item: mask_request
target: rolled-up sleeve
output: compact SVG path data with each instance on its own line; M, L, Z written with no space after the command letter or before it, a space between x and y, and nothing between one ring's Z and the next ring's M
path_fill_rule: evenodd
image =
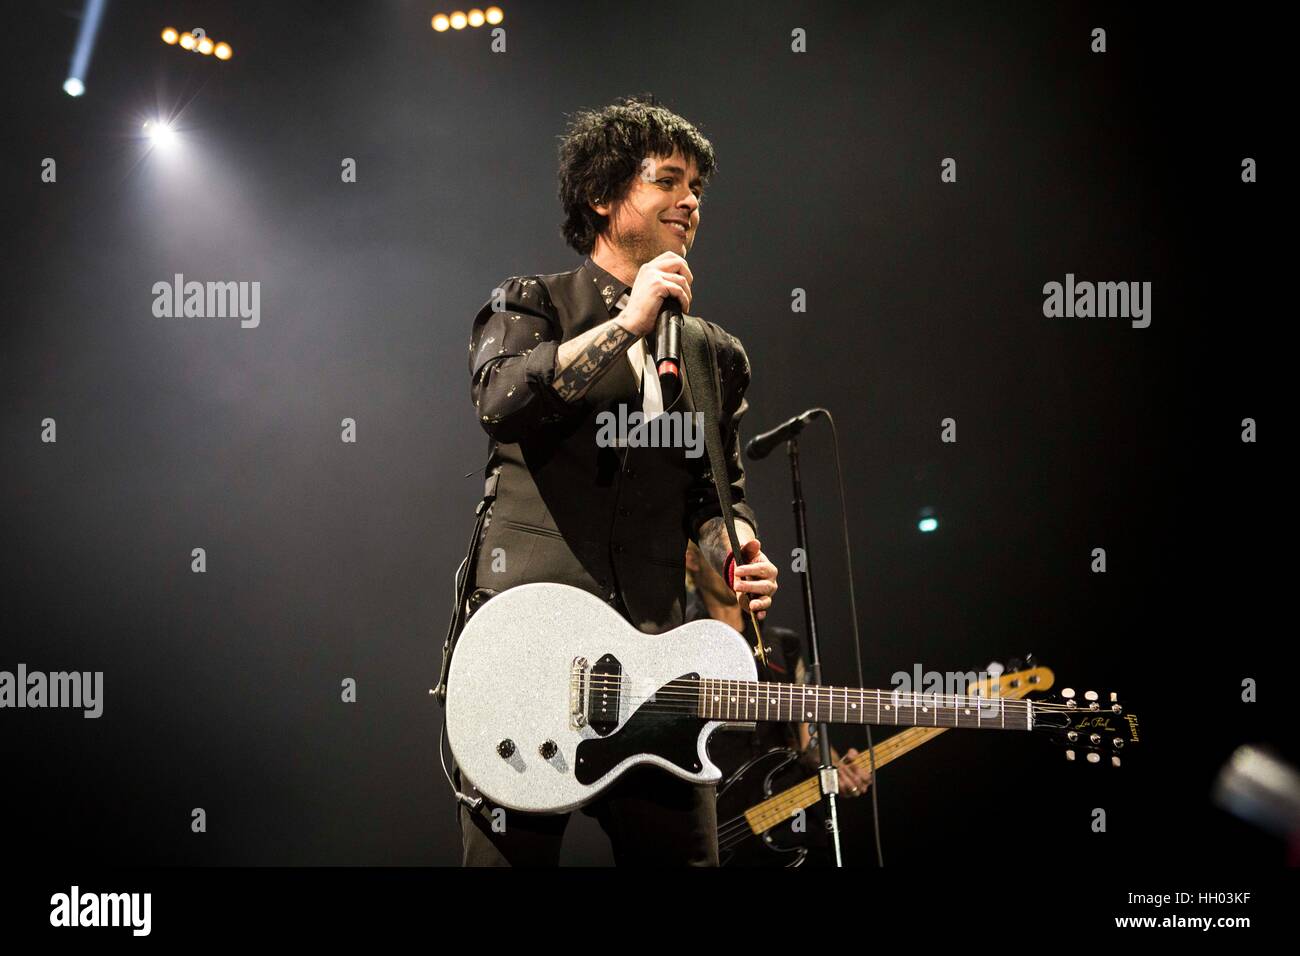
M469 346L471 393L481 425L498 442L517 442L531 432L583 413L582 403L566 403L553 388L556 360L561 335L559 322L544 285L531 276L504 280L475 318Z
M719 367L722 396L721 435L735 517L746 521L758 535L758 523L754 512L745 499L745 473L741 453L740 424L748 409L745 393L750 383L750 365L741 341L709 322L710 330L714 336ZM687 513L687 535L698 543L699 529L710 518L722 516L722 509L708 464L690 490Z

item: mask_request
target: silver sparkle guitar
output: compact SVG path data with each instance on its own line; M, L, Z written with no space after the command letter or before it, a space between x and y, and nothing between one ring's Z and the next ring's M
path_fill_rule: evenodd
M469 620L456 643L447 681L446 726L451 750L463 774L493 803L521 812L556 813L572 810L592 800L633 766L652 765L694 783L716 783L722 775L708 757L707 738L724 725L791 721L1034 731L1049 733L1068 743L1067 757L1081 752L1087 761L1119 763L1122 749L1138 740L1138 722L1112 696L1104 704L1094 692L1059 703L974 696L758 682L754 653L740 634L722 622L701 619L657 636L642 634L600 599L570 586L536 582L508 589L485 603Z

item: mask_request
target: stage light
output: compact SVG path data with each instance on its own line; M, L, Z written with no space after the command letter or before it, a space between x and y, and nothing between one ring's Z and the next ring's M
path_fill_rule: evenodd
M438 32L444 32L449 29L450 23L448 17L444 14L439 13L433 17L431 23L433 29Z
M485 11L485 17L487 22L492 25L500 23L503 19L503 12L500 7L492 6Z
M470 10L467 16L469 25L476 28L483 25L485 18L484 12L476 8Z
M86 78L106 0L86 0L70 67L63 88L68 95L78 97L84 94Z
M457 11L451 14L450 19L451 27L456 30L462 30L467 24L467 20L466 16L463 12Z
M229 60L233 54L233 50L228 43L214 41L209 37L202 35L196 36L189 32L179 33L170 26L163 29L161 36L162 40L169 45L178 45L185 50L199 53L204 56L211 55L220 60Z
M142 126L152 145L159 148L167 149L176 145L177 139L175 132L169 124L153 121L145 121Z
M938 521L934 507L928 506L920 509L918 524L918 530L923 533L931 533L937 530L938 526Z

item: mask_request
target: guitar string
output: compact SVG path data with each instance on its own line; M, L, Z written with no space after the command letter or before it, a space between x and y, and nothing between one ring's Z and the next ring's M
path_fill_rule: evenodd
M1094 716L1093 712L1044 709L1003 711L986 717L971 713L954 713L955 723L947 725L937 722L948 715L941 709L917 708L912 715L899 719L906 707L891 711L895 719L863 712L858 713L811 710L807 711L778 710L778 715L750 713L725 713L722 709L700 708L697 701L668 704L646 703L637 708L637 713L671 714L711 721L732 721L745 723L796 722L805 719L836 724L886 726L979 729L995 729L995 725L1003 723L1009 718L1014 722L1027 724L1031 719L1068 714ZM1074 728L1056 723L1041 728L1066 730ZM927 724L919 714L934 717L935 723Z
M656 694L661 695L665 692L680 692L693 695L698 693L702 684L710 684L709 690L729 691L734 683L737 690L750 691L765 688L799 696L821 696L848 692L853 695L903 699L978 702L1000 701L1027 703L1019 698L946 693L897 691L868 688L855 688L837 685L815 685L746 681L721 678L710 678L686 682L672 681L660 686ZM589 679L573 678L570 682L571 689L584 685L594 689L620 689L635 682L633 678L611 678ZM1082 709L1076 702L1075 709ZM1103 706L1101 701L1097 701L1099 707Z
M876 689L843 687L832 685L787 684L776 682L757 682L710 678L701 681L681 682L667 682L649 696L632 695L632 699L649 699L653 697L694 697L699 695L702 685L710 685L705 689L711 694L720 691L729 697L732 690L740 690L742 696L759 692L757 696L769 696L778 691L788 699L795 697L808 697L820 699L837 694L849 694L859 698L886 699L902 701L934 701L943 706L976 702L982 703L1001 702L1026 704L1030 702L1010 697L988 697L975 695L894 691ZM585 685L592 690L611 690L617 692L634 683L632 678L606 678L595 680L584 680L576 678L570 681L571 691ZM1076 704L1073 709L1088 709ZM1050 700L1033 703L1050 704ZM1067 703L1058 706L1069 708Z
M977 698L960 705L946 701L902 702L896 706L889 697L862 700L867 706L859 709L857 700L847 702L824 696L810 698L804 694L797 697L763 695L762 699L755 697L747 701L727 700L702 699L698 693L678 695L625 695L620 699L630 704L641 704L637 711L689 713L710 719L733 719L766 722L766 718L750 712L774 706L791 713L796 705L813 707L810 713L819 714L829 709L832 714L842 709L845 716L861 717L873 709L872 703L881 702L884 711L896 714L906 711L944 716L953 711L959 717L972 717L999 699ZM1111 717L1132 716L1105 708L1095 710L1068 706L1046 701L1032 701L1019 706L991 708L995 713L982 715L991 720L1003 716L1028 717L1034 714L1072 714L1084 717ZM843 722L878 723L882 721L847 720Z
M937 696L914 693L852 688L837 688L827 685L792 685L739 682L740 694L731 694L725 679L708 679L714 686L702 689L699 683L681 684L670 682L651 694L627 694L622 697L629 702L667 702L698 703L702 696L733 698L723 702L725 710L733 703L743 707L765 703L761 698L788 704L801 700L815 704L828 703L834 706L846 706L856 710L855 703L886 703L893 709L931 710L979 709L996 704L998 710L1027 714L1032 711L1090 714L1120 714L1099 702L1096 709L1049 701L1029 701L1010 698L941 694ZM620 691L632 680L621 679L587 684L589 691ZM835 695L849 694L848 700L837 700ZM755 694L755 690L763 687L770 688ZM582 685L571 683L571 691ZM751 697L748 702L734 698ZM802 693L791 689L803 688Z
M861 699L898 700L903 707L924 707L927 701L941 707L954 707L960 704L1018 704L1026 708L1063 710L1094 713L1113 712L1110 705L1097 700L1097 709L1093 710L1090 700L1087 706L1049 701L1032 701L1009 697L987 697L979 695L893 691L879 689L842 687L835 685L816 685L745 681L722 678L705 678L691 681L676 680L667 682L650 695L628 695L627 700L680 699L698 699L702 684L711 684L706 693L721 691L729 697L730 684L735 684L737 689L749 693L766 687L761 696L771 696L773 691L783 699L808 698L822 700L837 694L848 694ZM583 678L575 677L570 680L570 690L586 685L590 690L608 690L621 691L623 687L633 684L637 679L620 677Z

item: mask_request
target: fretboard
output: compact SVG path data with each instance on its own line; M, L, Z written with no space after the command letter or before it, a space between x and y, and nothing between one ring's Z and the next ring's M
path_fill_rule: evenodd
M1000 698L977 698L966 695L934 694L783 683L762 683L704 678L698 682L697 715L707 719L743 722L799 722L1030 730L1033 726L1033 706L1031 701Z

